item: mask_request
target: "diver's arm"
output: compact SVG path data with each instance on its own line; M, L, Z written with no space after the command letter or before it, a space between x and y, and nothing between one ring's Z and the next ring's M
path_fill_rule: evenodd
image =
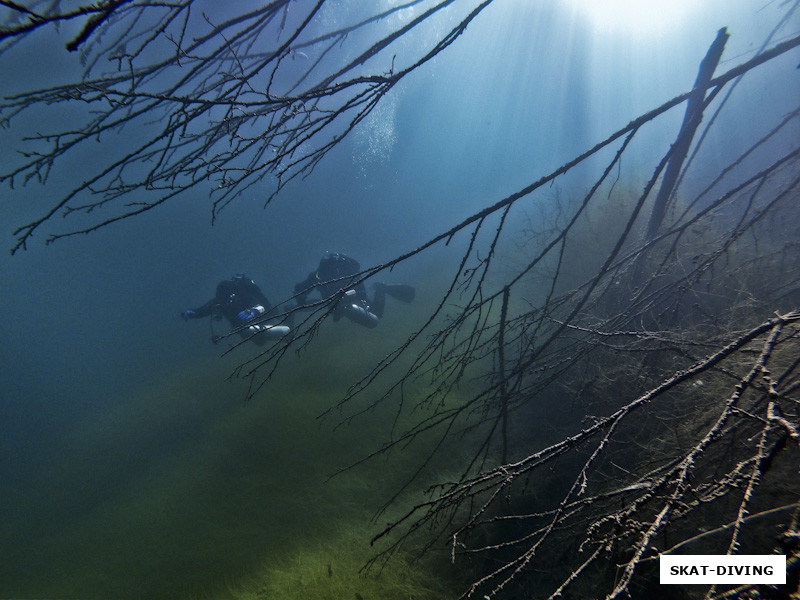
M317 271L312 271L305 280L294 285L294 293L296 296L296 301L298 305L302 305L306 302L306 297L311 290L310 289L313 285L317 283Z
M185 320L203 318L212 314L218 306L217 298L213 298L199 308L186 310L182 315Z

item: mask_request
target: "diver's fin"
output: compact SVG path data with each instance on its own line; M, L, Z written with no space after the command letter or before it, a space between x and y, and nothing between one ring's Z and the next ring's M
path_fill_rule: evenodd
M415 289L413 286L402 284L385 284L385 292L391 297L406 303L410 303L415 297Z

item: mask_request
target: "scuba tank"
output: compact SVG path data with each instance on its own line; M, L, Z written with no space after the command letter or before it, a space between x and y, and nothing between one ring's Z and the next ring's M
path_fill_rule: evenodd
M353 290L348 290L345 294L339 305L337 306L337 310L341 310L344 315L352 321L368 328L375 328L378 324L379 320L377 316L358 303L354 302L357 293Z
M289 333L289 327L281 325L270 325L266 323L256 323L240 331L240 335L247 339L252 339L256 344L260 345L269 340L274 340L279 339ZM250 308L252 315L249 320L256 319L266 313L266 309L261 305L257 305Z

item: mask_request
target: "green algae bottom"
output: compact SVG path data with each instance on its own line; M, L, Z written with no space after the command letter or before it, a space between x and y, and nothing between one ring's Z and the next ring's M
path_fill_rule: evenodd
M40 464L7 486L3 502L5 518L0 526L0 597L154 599L349 598L354 600L448 598L446 563L413 562L399 553L385 566L365 572L361 569L377 550L368 543L389 521L407 509L425 486L448 470L441 462L377 521L374 514L418 466L426 444L377 457L351 470L340 471L388 440L397 407L387 402L350 423L339 423L344 413L318 418L367 366L363 352L374 356L387 341L372 340L357 330L331 327L329 337L298 357L292 357L258 398L245 402L246 382L224 380L237 360L210 352L167 381L153 381L132 390L114 390L87 412L65 423L61 437L48 440Z

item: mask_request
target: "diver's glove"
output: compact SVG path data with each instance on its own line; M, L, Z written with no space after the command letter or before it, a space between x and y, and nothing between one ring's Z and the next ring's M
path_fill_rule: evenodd
M191 318L195 317L196 313L194 310L189 309L189 310L184 311L181 316L186 321L187 321Z
M247 309L242 311L237 314L237 319L240 321L248 321L252 319L256 316L257 312L251 309Z

